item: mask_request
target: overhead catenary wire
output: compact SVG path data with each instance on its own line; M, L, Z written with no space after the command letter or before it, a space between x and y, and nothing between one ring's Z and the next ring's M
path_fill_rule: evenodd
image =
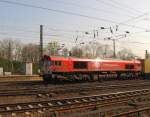
M14 36L9 36L9 38L13 39L22 40L27 39L28 40L32 40L30 39L35 40L39 41L38 40L38 38L33 37L29 36L31 37L23 36L25 37L19 37L15 35L16 36L12 35ZM124 41L127 43L142 44L150 44L150 43L146 43L134 41ZM133 35L138 33L138 34L143 32L145 31L140 31L142 32L136 32L132 33L126 37L130 37L130 35ZM0 32L0 35L7 35L8 37L8 33L4 33ZM74 43L74 42L69 40L68 42L70 43ZM92 37L85 37L88 38L92 39ZM61 41L63 41L63 38L61 38ZM62 37L64 36L59 36ZM66 36L65 39L66 41ZM44 39L47 40L49 39ZM68 39L70 39L69 37ZM118 41L120 41L119 39ZM59 40L59 39L58 38L58 40ZM121 39L121 41L122 41L122 40ZM88 40L88 42L89 42L89 41ZM48 43L49 43L49 42L48 41Z
M137 19L147 15L150 14L150 12L145 12L147 13L144 13L135 17L129 19L125 21L119 23L118 25L121 25L126 24L126 23ZM145 29L146 29L146 28L145 27Z
M126 25L126 23L130 22L139 18L143 17L142 17L147 15L150 14L150 12L146 12L146 13L144 13L140 11L133 8L132 8L126 5L123 5L123 6L129 7L130 9L134 9L135 11L138 12L138 14L141 14L135 17L129 18L128 20L125 20L125 21L118 23L117 25ZM115 0L107 0L119 5L122 5L121 3L117 2ZM136 26L132 25L133 28L138 28L138 29L147 29L143 27ZM102 3L105 3L106 2L107 3L106 1L105 2L103 0L100 0L100 1L102 1ZM96 0L99 1L99 0ZM110 5L110 4L109 4ZM116 25L115 25L116 26Z
M19 25L19 27L15 25L15 26L6 25L4 24L0 24L0 30L5 31L6 27L7 29L8 30L13 29L11 30L19 32L28 33L39 34L40 32L35 30L27 29L23 26L20 27ZM60 32L72 33L76 31L77 30L80 32L86 32L86 29L85 31L83 30L73 29L75 30L71 29L64 29L54 28L56 27L52 28L51 26L46 26L44 27L49 29L48 30Z
M39 9L45 10L53 12L66 14L71 15L82 17L90 19L98 20L99 21L108 22L114 24L118 24L118 22L102 18L93 16L83 15L85 14L73 13L75 12L61 10L49 8L40 6L36 6L36 5L29 4L18 2L14 2L6 0L0 0L1 3L4 3L16 5L27 7ZM141 27L128 24L123 23L119 25L129 26L127 27L129 27L141 29L146 29L143 27Z
M105 9L99 8L88 6L77 4L72 2L68 2L60 0L54 0L56 1L52 0L47 0L45 1L49 1L61 4L74 6L80 8L84 8L90 10L96 11L97 12L101 12L109 14L115 13L116 14L125 16L129 17L133 17L133 15L128 15L123 13L115 12L109 11ZM130 14L130 12L128 13Z
M16 24L15 27L13 25L12 29L14 30L9 30L11 29L9 25L0 25L0 33L9 33L21 35L34 35L39 36L40 32L35 30L36 31L32 30L26 30L24 27L20 28L19 26L19 29L16 29ZM60 29L52 28L48 28L48 31L44 31L44 36L62 36L62 33L61 35L57 33L59 33L59 31L62 31L64 34L64 32L68 32L72 33L76 31L74 30L70 30ZM51 33L53 34L48 34L50 33L49 30L56 32L54 33L56 34ZM73 35L67 34L68 35L72 36ZM7 27L7 31L6 29Z
M21 29L20 25L19 27L15 25L16 26L12 26L1 24L0 25L0 29L1 31L5 31L6 27L8 31L9 30L12 28L13 32L17 32L28 33L32 34L30 33L34 34L38 34L41 32L34 30L29 29L31 30L25 29L25 28L23 25ZM57 28L53 27L52 29L52 26L45 25L47 26L43 27L46 28L46 32L49 32L49 30L53 31L59 33L57 32L70 33L75 33L77 31L83 33L87 32L91 32L94 30L90 29L92 30L86 30L72 29L67 29ZM49 33L45 33L45 32L43 33L47 35Z
M144 29L146 28L142 28L140 29ZM139 17L141 17L140 15ZM0 0L0 2L1 2L1 1ZM145 14L144 13L144 15L145 15Z
M3 33L1 30L0 34L2 34L7 35L5 34L10 35L24 35L26 37L30 36L29 37L30 37L35 36L34 38L38 38L40 36L36 35L32 35L32 36L31 35L27 35L24 33L14 33L13 31L13 34L8 32L3 31ZM60 37L64 35L50 34L52 35L48 34L43 35L46 36L52 37L50 36L54 37L52 36L56 37Z
M36 37L31 36L29 35L30 36L26 35L23 34L25 33L15 33L11 34L7 32L0 32L0 35L8 35L6 36L11 38L12 37L18 39L32 39L30 38L37 40L38 40L38 36ZM69 38L67 39L72 38L74 37L72 36L73 37L69 37L62 35L53 35L55 34L51 35L46 35L46 34L43 36L47 38L45 38L47 41L48 37L57 37L62 39L64 39L60 37L62 37ZM145 32L146 34L146 31L139 31L137 32L131 33L127 36L130 37L132 35L143 33ZM92 40L92 36L88 37L84 36L80 37L79 35L79 38L91 38ZM23 37L25 38L19 37L18 38L18 34L21 35L19 34L23 35L22 34L24 35ZM7 36L10 35L12 36ZM137 43L138 43L138 42L137 41Z
M92 16L90 16L82 14L76 13L69 11L54 9L45 7L39 6L34 5L25 3L17 2L5 0L0 0L0 2L6 3L9 4L17 5L27 7L41 9L53 12L61 13L71 15L83 17L91 19L100 20L106 22L117 23L115 21L107 20L109 19L100 18Z
M119 5L117 6L122 6L128 9L132 9L131 10L136 12L142 14L143 12L132 7L126 4L121 3L115 0L107 0L113 3L114 4Z
M77 31L83 33L85 33L87 31L88 32L90 30L81 30L77 29L71 30L72 29L68 30L64 29L52 28L49 26L45 26L48 30L60 32L73 33L75 33ZM90 31L92 31L91 29Z
M119 4L119 6L115 4L113 4L105 0L106 1L102 0L95 0L107 6L115 8L123 11L123 10L129 13L129 12L133 14L134 15L138 15L139 13L135 12L137 13L133 12L133 10L130 10L124 7L121 7Z
M117 27L121 25L123 25L135 28L143 30L150 30L148 29L147 28L134 25L127 24L127 23L138 19L139 18L143 17L149 14L150 14L150 11L142 14L129 19L119 23L112 26L110 27L116 27L117 25Z
M19 26L16 26L16 25L11 28L7 25L0 25L0 29L1 31L5 31L6 29L10 31L11 30L19 32L26 33L39 34L39 32L38 31L30 30L27 29L27 31L24 27L20 28L16 28Z
M44 29L46 30L42 33L44 33L44 36L53 36L57 37L55 36L62 37L60 36L64 37L64 35L70 36L70 39L72 35L73 36L77 35L76 32L78 32L78 36L81 35L81 34L86 36L93 35L93 30L85 30L71 29L67 29L53 28L49 26L45 26ZM14 35L23 35L23 36L25 35L26 37L30 35L32 36L33 35L39 36L39 32L35 30L36 31L32 30L26 30L24 27L22 28L21 29L19 25L19 30L16 26L15 24L15 28L13 25L13 27L11 26L13 30L9 30L11 29L10 26L6 25L1 25L0 28L0 32L3 33L7 33L12 35L16 34ZM103 32L99 34L103 35L101 34L106 34L109 32ZM5 30L5 27L9 29ZM64 34L65 33L67 34ZM87 33L89 34L86 34Z
M135 45L136 43L137 46L140 45L150 44L150 43L146 43L135 41L124 41L120 40L122 41L118 40L116 41L121 42L123 42L133 44ZM35 44L39 46L39 41L35 38L36 39L30 38L26 38L29 42L27 43L34 44ZM18 37L19 38L13 37L10 39L14 39L17 40L15 39L19 40L23 40L25 38L21 37L20 38ZM66 43L75 44L74 41L69 41ZM46 46L50 43L48 42L44 42L43 45ZM61 37L60 41L61 43L65 43L64 42ZM85 44L89 44L90 41L86 41L88 42L85 42ZM29 41L32 40L31 42ZM48 40L47 38L46 40ZM58 38L58 40L59 40L59 39ZM66 39L65 40L66 42ZM63 42L61 42L61 41L62 41ZM80 43L79 42L79 44L80 44Z
M130 19L123 22L118 23L118 25L124 24L123 25L125 24L126 25L125 23L133 20L143 16L149 13L144 13L146 14L143 14L137 17L133 17ZM145 28L137 26L132 25L131 27L141 29L145 29ZM72 31L68 31L62 30L60 31L67 32L74 32ZM1 2L1 1L0 0L0 2ZM58 31L58 30L57 29L57 31ZM79 32L80 32L80 31L79 30Z
M1 35L7 36L7 38L16 38L17 39L22 38L20 39L24 38L25 40L28 39L33 39L38 40L39 36L34 35L30 36L32 35L27 35L23 34L22 36L22 34L20 35L19 33L15 33L11 34L7 32L0 32L0 36ZM47 35L44 35L44 39L46 39L46 40L52 37L59 38L69 38L67 39L73 38L73 36L71 37L72 36L58 35L54 35L56 34L50 35L51 34Z

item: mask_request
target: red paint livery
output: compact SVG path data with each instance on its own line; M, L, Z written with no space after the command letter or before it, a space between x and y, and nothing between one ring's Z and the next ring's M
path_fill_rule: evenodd
M48 59L50 63L49 67L48 65L48 70L45 71L49 71L50 74L57 74L65 76L70 75L79 75L79 74L89 75L103 74L103 72L107 72L105 73L110 74L112 72L116 74L120 74L124 73L129 74L133 73L136 74L140 72L141 72L141 62L136 60L126 61L128 60L110 60L94 59L90 59L72 58L66 58L56 57L52 57ZM48 73L45 73L46 77ZM46 60L47 62L47 58L46 56Z
M92 59L86 59L70 58L51 58L51 60L52 64L50 68L52 72L81 72L85 71L83 72L101 71L141 71L141 63L139 61L135 60L131 61L119 60L106 60L94 59L96 60ZM74 64L76 64L73 62L81 62L82 65L82 61L83 63L84 61L87 66L86 66L83 68L82 69L78 68L74 68ZM57 64L56 62L58 62L58 66ZM60 61L60 66L59 64Z

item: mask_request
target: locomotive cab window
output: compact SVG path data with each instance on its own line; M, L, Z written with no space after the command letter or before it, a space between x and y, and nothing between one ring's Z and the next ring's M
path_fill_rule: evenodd
M74 69L87 69L87 62L79 61L74 61L73 64Z
M55 66L61 66L61 61L55 61L54 64L55 62Z
M125 67L125 69L134 69L134 65L132 64L126 64Z

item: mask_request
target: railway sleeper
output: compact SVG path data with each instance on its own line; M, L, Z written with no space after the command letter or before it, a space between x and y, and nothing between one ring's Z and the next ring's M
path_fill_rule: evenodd
M23 108L19 105L17 105L17 109L21 110Z
M63 105L63 103L61 102L57 102L58 105Z
M43 107L43 105L42 104L38 104L39 107ZM49 105L49 104L48 103L48 105Z
M68 104L72 104L72 102L68 101L65 102Z
M10 107L6 107L7 112L8 111L12 109Z
M49 102L48 104L49 106L53 106L53 104Z
M101 98L105 99L106 102L108 100L113 98L110 96L115 94L111 94L109 95L103 95L88 97L89 96L80 98L73 99L57 100L55 102L55 100L47 102L40 104L39 102L38 106L42 108L48 106L58 106L65 105L63 104L67 102L68 101L73 103L71 104L81 103L85 102L82 100L85 99L90 102L96 101L100 101L96 99L100 98L101 100ZM147 94L145 95L150 94L149 90L139 90L141 91L136 91L131 92L131 91L123 93L118 93L115 95L119 94L118 95L122 94L123 96L123 94L127 97L129 96L127 95L125 94L130 94L129 97L131 97L131 93L132 95L132 97L141 96ZM32 109L36 107L37 106L32 106L35 105L36 105L36 103L32 103L34 104L23 105L19 104L21 105L18 105L22 107L22 109L28 108L27 107ZM9 106L5 107L6 111L12 110L17 107L19 106L17 105L11 105L13 106ZM134 92L139 93L138 95L137 93L136 96ZM143 93L141 92L145 92L145 94ZM121 96L120 98L122 99ZM58 103L59 102L61 103ZM48 104L49 103L51 104Z
M32 105L28 105L29 108L34 108L34 106Z

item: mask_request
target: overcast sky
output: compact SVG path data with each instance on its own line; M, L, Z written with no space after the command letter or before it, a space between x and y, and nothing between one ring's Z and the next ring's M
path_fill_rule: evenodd
M130 49L139 56L144 57L144 52L146 49L150 51L150 13L149 15L150 9L150 0L73 0L75 1L67 0L0 0L0 35L1 39L12 38L10 39L19 40L25 43L30 43L30 42L38 44L39 42L39 25L42 24L44 25L44 44L47 44L50 40L55 40L65 44L70 47L75 45L75 40L78 35L78 43L83 42L88 42L93 40L93 34L94 36L93 30L98 30L99 35L99 36L94 39L105 44L112 44L112 42L102 40L106 37L112 36L116 38L115 36L125 34L125 31L129 31L131 33L126 35L128 36L122 38L117 41L117 50L124 48ZM99 30L99 27L109 28L104 30ZM113 34L110 33L110 28L112 26ZM89 32L91 35L85 35L85 32ZM118 26L118 30L116 32L116 25ZM22 3L18 5L16 3ZM28 6L32 4L34 6ZM39 8L32 8L37 7Z

